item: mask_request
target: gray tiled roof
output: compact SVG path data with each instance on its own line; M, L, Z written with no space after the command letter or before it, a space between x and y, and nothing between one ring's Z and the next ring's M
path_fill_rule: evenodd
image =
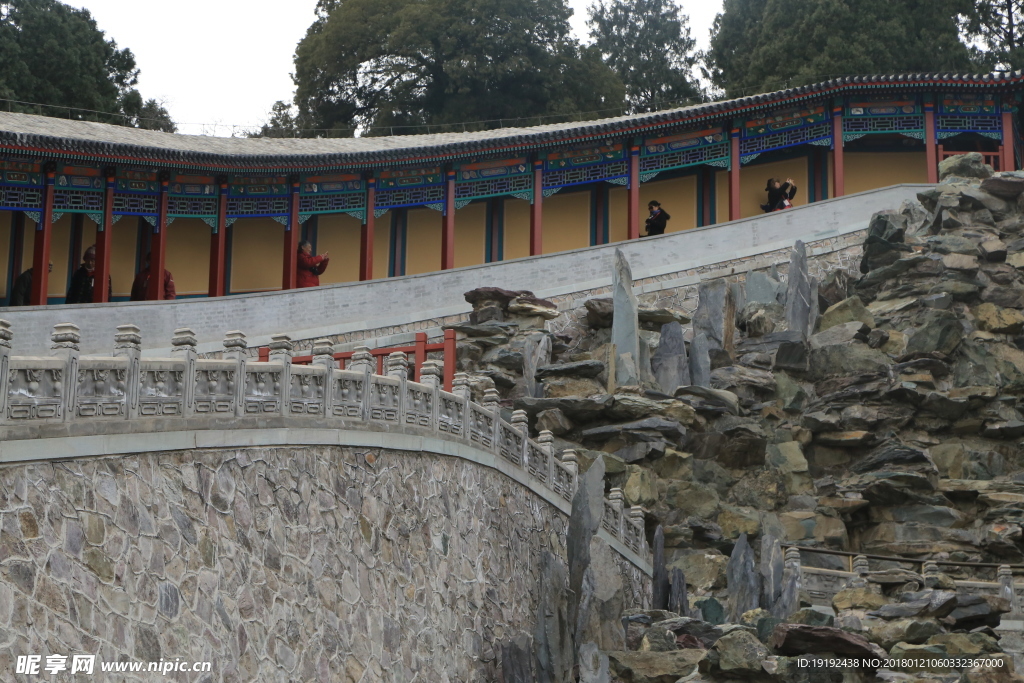
M175 166L208 167L247 165L281 168L371 164L386 161L397 163L407 160L429 161L500 151L523 150L587 140L654 132L672 125L727 120L732 116L767 108L785 101L797 101L880 87L926 88L949 87L977 89L1006 88L1021 83L1022 72L979 75L936 74L848 77L783 91L632 116L623 116L582 122L556 123L530 127L504 128L476 132L349 138L235 138L174 134L111 125L31 115L0 112L0 146L52 150L56 154L122 161L124 157Z

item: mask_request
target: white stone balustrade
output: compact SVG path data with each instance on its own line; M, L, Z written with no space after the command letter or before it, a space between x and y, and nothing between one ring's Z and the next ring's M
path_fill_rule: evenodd
M292 340L286 335L273 335L269 362L254 362L247 357L245 335L235 330L226 334L222 359L198 359L194 332L187 328L175 330L170 358L141 358L141 333L135 325L118 326L112 356L79 356L80 328L70 323L54 327L51 357L11 357L12 330L8 322L0 319L0 439L32 439L47 436L49 426L62 424L93 425L88 434L124 433L115 423L149 420L147 430L175 430L175 421L188 421L190 429L215 428L237 418L313 418L348 429L358 426L383 431L413 431L468 445L486 451L568 502L576 492L579 468L577 455L572 449L556 455L551 432L543 431L536 440L529 438L527 413L515 410L509 422L502 418L496 390L486 390L483 403L472 402L467 375L456 373L452 393L442 390L442 363L428 360L421 369L421 383L409 380L409 361L404 353L393 353L385 360L385 375L375 375L376 363L368 348L358 347L345 371L337 368L328 339L314 345L312 365L292 365ZM625 508L621 490L613 489L605 504L604 530L646 561L648 555L642 507Z

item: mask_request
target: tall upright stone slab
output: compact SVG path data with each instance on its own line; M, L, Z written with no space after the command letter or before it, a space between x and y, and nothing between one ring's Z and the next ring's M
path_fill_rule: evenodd
M654 534L653 551L653 594L652 605L653 609L664 610L668 608L669 592L669 580L665 560L665 540L663 527L659 524Z
M689 357L690 377L691 386L710 387L711 373L710 352L708 338L702 333L696 333L691 344Z
M745 287L745 298L747 303L753 302L767 304L777 303L780 290L782 288L780 283L765 273L756 271L748 273L746 278Z
M757 608L760 600L760 576L756 567L754 552L748 541L747 534L743 533L736 542L726 568L727 585L729 596L729 622L734 623L740 623L742 615L746 612Z
M684 341L683 329L679 322L673 321L662 326L660 340L658 347L652 358L652 367L655 379L662 392L672 395L679 386L690 386L690 373L689 362Z
M787 286L787 294L785 312L788 329L792 331L798 331L802 334L807 335L811 316L811 284L808 274L808 269L806 247L802 241L797 241L791 255Z
M731 285L722 278L700 283L698 290L698 305L692 320L694 335L702 334L707 338L709 354L714 355L718 351L724 351L732 357L734 350L735 320L736 314L736 301Z
M690 612L685 575L681 568L674 568L671 575L668 610L682 616L690 617Z
M567 573L564 563L548 550L542 556L540 585L538 589L538 611L533 641L534 671L536 683L567 683L574 665L573 658L574 653L566 591Z
M639 365L640 361L640 343L639 336L638 303L632 288L633 281L629 264L621 250L616 249L613 276L613 316L611 341L615 350L615 381L618 386L636 385L640 383Z
M799 608L799 598L802 587L801 576L801 567L800 552L798 548L787 548L784 557L784 566L781 595L771 610L772 616L778 619L786 619Z
M525 396L533 398L540 398L543 394L543 384L536 379L535 375L539 367L550 364L552 350L551 337L547 334L534 334L527 339L524 345L524 370Z
M782 591L782 578L784 567L784 558L779 539L767 533L762 536L761 543L760 568L761 582L761 595L760 606L770 612L779 599Z
M568 610L569 622L572 626L573 640L577 647L583 643L581 638L589 620L589 601L584 601L585 593L593 593L593 585L584 588L591 562L591 541L597 532L604 512L604 478L605 468L604 459L598 458L584 474L577 477L578 487L573 499L566 535L567 557L569 568L569 599ZM593 581L592 573L589 578Z

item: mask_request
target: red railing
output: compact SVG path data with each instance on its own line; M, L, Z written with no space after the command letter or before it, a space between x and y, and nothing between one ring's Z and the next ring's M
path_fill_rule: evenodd
M443 385L445 391L452 391L456 362L456 339L454 330L444 330L444 342L427 343L427 334L422 332L417 333L413 346L405 346L371 349L370 353L377 359L377 374L384 374L384 360L390 353L403 352L410 355L413 381L419 381L422 364L426 361L428 352L443 351ZM346 363L352 356L354 351L334 353L334 358L340 362L341 369L345 369ZM259 347L258 362L266 362L270 360L270 347ZM298 356L292 358L292 363L299 365L312 364L313 356Z
M994 171L1000 171L1002 167L1002 160L1004 153L1004 148L1000 144L998 152L980 152L984 158L984 163L990 165ZM940 162L952 156L968 154L972 152L962 151L950 151L944 150L943 145L938 145L938 157Z

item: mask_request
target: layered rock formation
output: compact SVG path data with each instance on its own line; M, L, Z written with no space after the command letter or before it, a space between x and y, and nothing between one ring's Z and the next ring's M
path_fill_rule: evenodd
M610 677L626 681L715 680L729 678L824 680L1014 680L1004 632L991 630L1014 605L1004 597L958 594L956 581L998 581L996 565L1024 563L1024 463L1020 446L1024 421L1018 401L1024 389L1024 173L995 174L972 158L947 163L948 178L912 203L876 214L870 224L859 269L836 269L818 281L808 273L805 246L797 243L787 270L750 273L744 283L702 282L693 322L685 311L644 307L616 287L613 298L586 301L586 335L562 338L543 329L558 310L533 299L528 316L505 305L494 320L461 326L460 369L475 376L475 391L497 388L506 407L527 411L532 429L553 431L557 447L575 449L583 469L602 461L607 488L619 487L628 504L646 506L649 539L657 552L656 529L664 536L665 576L682 577L664 594L687 595L675 612L639 612L626 617L626 651L610 655ZM1000 669L858 670L855 678L799 667L794 657L807 653L933 659L994 654L1009 666ZM779 543L834 553L795 552L794 563L847 572L831 605L814 604L792 571L788 585ZM879 556L853 572L844 553ZM926 571L920 561L945 563ZM919 562L886 561L884 557L911 558Z

